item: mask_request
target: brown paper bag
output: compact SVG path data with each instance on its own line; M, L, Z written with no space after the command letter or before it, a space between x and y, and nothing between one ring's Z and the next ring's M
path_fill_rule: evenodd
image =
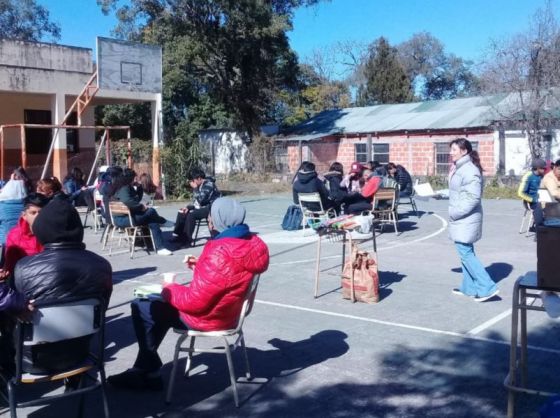
M352 243L352 252L351 256L345 263L342 275L342 297L345 299L351 299L354 303L356 300L367 303L375 303L379 301L379 286L378 267L376 261L372 258L368 252L361 251L356 244Z

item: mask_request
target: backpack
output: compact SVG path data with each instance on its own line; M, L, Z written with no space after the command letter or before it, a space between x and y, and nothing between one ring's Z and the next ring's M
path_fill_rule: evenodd
M294 230L298 230L302 228L303 214L300 207L296 205L292 205L288 207L288 208L284 217L281 225L283 230L293 231Z

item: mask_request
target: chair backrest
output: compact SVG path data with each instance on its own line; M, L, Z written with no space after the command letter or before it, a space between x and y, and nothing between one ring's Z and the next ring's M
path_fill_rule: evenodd
M260 274L256 274L258 275L254 275L248 288L244 300L238 321L237 328L236 326L236 331L239 331L242 327L244 320L251 312L253 307L260 278Z
M318 214L324 214L325 212L322 204L321 195L317 192L312 193L298 193L298 198L302 212L310 212Z
M94 334L100 329L103 322L103 311L101 299L92 298L88 299L63 303L51 304L38 307L33 313L32 320L28 323L23 323L23 345L28 346L46 343L51 343Z
M109 202L109 210L111 221L112 224L115 225L114 220L114 216L120 216L124 215L128 216L130 224L132 227L134 225L132 216L130 212L130 210L124 203L117 201L112 201L114 202Z
M386 207L385 210L394 210L396 200L397 188L379 188L374 196L373 207L376 208L378 202L390 202L390 207Z

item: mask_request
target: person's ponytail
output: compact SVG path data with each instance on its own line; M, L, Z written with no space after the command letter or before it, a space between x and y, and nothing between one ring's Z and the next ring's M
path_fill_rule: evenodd
M472 163L478 168L481 174L482 174L484 170L481 165L480 158L480 157L477 151L473 150L469 153L469 155L471 158Z

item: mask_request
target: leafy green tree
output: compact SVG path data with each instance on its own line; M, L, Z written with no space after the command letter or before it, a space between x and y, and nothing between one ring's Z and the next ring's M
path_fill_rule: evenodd
M421 100L427 100L448 99L470 95L478 93L479 86L478 79L471 70L472 63L454 55L446 53L444 46L439 39L427 32L415 33L409 40L397 45L398 57L413 85L414 90Z
M410 81L403 67L398 58L396 49L390 45L386 39L381 37L371 45L369 56L364 67L365 85L360 86L357 97L357 105L369 105L399 103L403 103L411 101L413 97Z
M99 106L96 107L96 120L103 125L127 125L131 127L131 133L132 137L150 140L152 136L151 129L151 107L149 103L142 103L140 104L126 104ZM115 131L110 135L116 139L126 137L125 131Z
M60 38L60 28L57 24L50 21L48 9L36 3L36 0L0 0L0 38L9 38L28 41L38 41L43 40L48 34L51 40L57 42Z

